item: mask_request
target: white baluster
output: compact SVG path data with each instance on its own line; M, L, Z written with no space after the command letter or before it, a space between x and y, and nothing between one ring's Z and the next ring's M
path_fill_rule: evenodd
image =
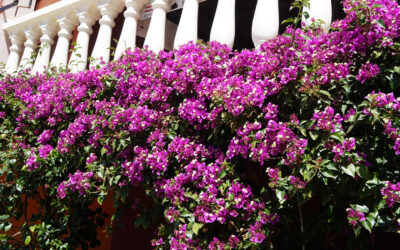
M255 46L257 49L264 42L277 36L279 31L279 9L278 0L258 0L256 8L252 25L252 39Z
M152 5L153 11L149 27L144 44L145 46L147 45L150 50L157 52L164 49L165 43L165 37L166 17L166 13L170 10L171 0L153 0Z
M105 63L109 62L110 58L110 50L111 42L112 30L115 25L114 20L117 16L122 10L124 6L123 0L98 0L97 3L101 13L102 17L99 22L100 23L100 27L92 54L92 58L95 60L90 64L93 66L99 63L100 57Z
M218 3L216 11L211 30L210 39L212 41L217 41L224 44L228 45L232 48L234 43L235 33L235 0L218 0Z
M93 33L92 27L96 21L100 18L100 13L97 8L86 6L86 8L80 9L77 10L77 14L80 22L80 24L77 29L79 33L76 40L76 45L72 54L69 62L69 66L72 72L76 72L85 70L87 65L88 52L90 35Z
M29 26L24 28L24 32L26 37L26 40L24 44L25 48L20 62L20 66L23 70L24 69L32 68L34 62L32 57L38 45L39 35L40 37L40 31L36 25L32 25L34 26Z
M177 32L175 37L174 48L178 48L179 46L187 43L190 41L196 41L198 36L197 32L198 24L198 18L199 0L185 0L184 5Z
M310 8L305 8L304 11L308 12L310 18L306 19L303 15L303 23L305 23L305 26L310 26L312 23L312 18L314 18L316 22L319 19L323 21L324 22L321 26L321 27L324 32L328 32L332 21L332 9L331 0L310 0Z
M118 44L115 51L114 60L116 60L122 55L123 51L129 48L135 48L136 44L137 21L140 17L140 12L143 8L145 4L149 3L149 0L125 0L126 10L124 14L125 19Z
M24 33L19 30L15 30L15 31L8 32L12 45L11 45L9 50L10 50L9 56L6 65L6 72L8 73L12 73L16 71L18 67L20 58L20 54L22 50L22 46L25 39L24 35L22 34Z
M121 57L122 53L127 49L130 48L132 49L136 47L136 38L137 22L140 17L140 12L147 3L149 3L149 0L125 0L126 10L124 13L125 20L122 28L121 35L119 39L117 47L115 50L114 61Z
M73 14L68 15L59 16L57 20L57 21L59 25L60 29L58 33L58 39L56 47L50 64L58 68L59 67L63 67L67 65L69 48L70 44L70 41L72 37L72 33L73 29L77 26L77 19L75 15Z
M58 28L57 23L52 20L49 20L49 21L41 23L39 27L42 33L42 35L40 38L41 43L40 48L31 73L33 74L37 73L41 73L44 71L44 67L48 66L50 60L51 46L54 42L54 38Z

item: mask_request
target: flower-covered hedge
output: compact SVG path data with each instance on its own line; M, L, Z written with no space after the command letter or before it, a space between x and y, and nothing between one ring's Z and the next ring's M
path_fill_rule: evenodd
M0 225L2 246L36 248L72 248L98 245L95 228L103 226L105 214L99 209L91 209L91 204L97 201L100 205L111 192L118 211L111 217L114 224L128 205L126 198L134 186L141 186L154 201L153 210L144 210L136 221L136 227L156 223L158 230L151 244L156 248L186 249L275 248L285 249L335 247L363 248L370 245L375 234L383 232L397 232L400 228L400 99L395 99L399 95L400 77L400 8L395 0L344 0L345 18L332 24L330 32L326 34L317 29L289 29L282 35L265 43L257 50L232 51L226 46L213 42L206 44L188 44L175 51L155 53L140 49L127 52L119 61L83 72L75 73L64 72L30 77L25 71L13 76L3 74L0 83ZM38 213L29 215L26 211L30 201L36 201L41 207Z

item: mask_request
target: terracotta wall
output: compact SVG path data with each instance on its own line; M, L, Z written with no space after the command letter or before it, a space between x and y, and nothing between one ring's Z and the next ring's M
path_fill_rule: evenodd
M53 3L60 1L61 0L37 0L35 10L37 10L47 6Z

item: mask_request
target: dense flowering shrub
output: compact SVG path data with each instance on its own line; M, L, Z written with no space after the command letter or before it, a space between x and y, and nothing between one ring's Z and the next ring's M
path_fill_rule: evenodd
M3 75L0 81L0 149L1 174L0 231L15 230L17 234L2 234L1 239L4 246L39 248L72 248L97 244L95 226L102 226L104 214L99 210L91 211L90 204L97 200L101 204L112 191L115 205L122 210L130 189L141 185L154 200L154 211L144 211L135 223L146 227L157 213L157 234L151 244L156 248L186 249L273 248L291 249L306 246L310 248L332 245L339 247L365 247L373 241L367 239L382 231L395 232L399 229L400 211L400 121L399 117L400 55L400 8L394 0L343 0L346 17L334 23L329 34L316 29L289 29L282 35L265 43L257 50L232 51L227 46L212 42L205 44L190 43L172 52L161 52L157 55L150 51L139 49L128 51L119 61L83 72L50 73L31 77L22 71L17 76ZM28 199L36 200L43 209L30 217L26 212ZM25 223L20 226L14 221L22 217ZM112 219L119 220L117 212Z

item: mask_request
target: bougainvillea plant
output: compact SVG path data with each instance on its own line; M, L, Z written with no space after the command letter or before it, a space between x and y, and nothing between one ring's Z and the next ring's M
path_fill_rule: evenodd
M154 201L153 210L143 214L136 221L136 226L146 226L156 220L157 234L151 244L158 249L223 249L240 248L263 249L270 248L287 249L333 247L363 248L373 244L373 236L382 232L397 232L400 228L400 100L400 7L395 0L343 0L346 17L333 23L328 34L316 28L300 29L290 28L283 34L265 43L257 50L234 51L216 42L187 44L176 50L157 54L141 49L129 50L119 61L78 73L48 71L45 75L30 76L27 72L1 76L0 90L0 238L2 246L12 248L72 248L98 245L95 228L103 226L105 214L99 209L91 209L91 203L102 203L111 193L118 211L124 208L128 194L134 187L141 186ZM42 207L37 213L28 214L26 210L31 199ZM112 220L117 222L120 212L115 213Z

